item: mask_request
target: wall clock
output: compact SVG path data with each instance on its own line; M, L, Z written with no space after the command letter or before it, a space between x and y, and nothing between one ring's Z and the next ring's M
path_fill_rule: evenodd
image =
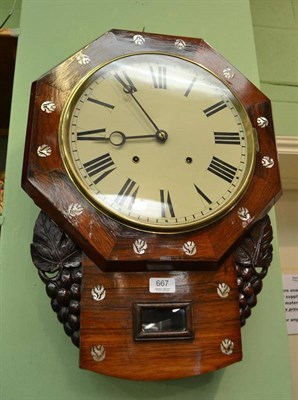
M35 81L32 86L22 184L24 189L44 211L37 220L32 248L33 259L46 286L54 309L66 332L80 348L80 366L97 372L130 379L153 380L185 377L215 370L242 359L240 327L254 305L272 256L272 230L267 213L281 193L275 141L269 100L235 68L204 41L200 39L117 30L111 30Z

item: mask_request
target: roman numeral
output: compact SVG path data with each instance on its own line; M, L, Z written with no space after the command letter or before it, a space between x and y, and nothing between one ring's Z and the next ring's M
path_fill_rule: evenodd
M189 86L184 94L185 97L188 97L189 94L192 89L197 78L195 77L194 77Z
M223 101L221 101L209 107L204 110L203 111L207 117L209 117L214 114L227 107L226 103Z
M166 67L160 66L158 66L157 71L157 75L155 72L152 66L150 66L151 77L152 77L154 88L165 89L167 89L167 84Z
M96 184L99 182L116 169L116 165L114 168L113 166L115 165L109 153L106 153L101 156L87 162L83 164L84 167L86 171L90 177L97 175L98 175L94 181L92 181Z
M169 215L171 217L175 217L175 215L171 199L169 191L161 190L160 189L160 194L161 212L161 217L165 218Z
M96 104L110 109L114 109L116 107L108 103L103 102L93 98L89 97L88 96L87 101L88 101Z
M136 92L137 90L135 86L130 78L126 72L127 71L124 71L121 73L122 77L117 73L114 74L115 79L117 79L120 84L125 88L129 87L132 91L132 92Z
M218 144L232 144L239 145L240 143L240 139L239 132L214 132L215 143Z
M91 135L95 135L98 133L102 133L106 132L106 129L104 128L101 129L89 130L85 131L77 132L77 140L82 141L90 141L94 140L94 136Z
M207 169L214 174L224 180L230 183L232 182L234 178L237 171L237 168L214 156L210 164Z
M210 205L212 202L201 189L200 190L196 184L194 184L194 186L198 194Z
M130 211L131 210L135 201L139 187L136 182L128 178L127 180L120 190L114 202L118 204L118 205L123 206L125 202L129 202L127 207Z

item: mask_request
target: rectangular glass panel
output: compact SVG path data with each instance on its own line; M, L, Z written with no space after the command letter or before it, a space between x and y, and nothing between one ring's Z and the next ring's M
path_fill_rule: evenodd
M193 333L191 307L191 302L177 302L169 303L134 303L134 336L135 340L185 339L189 339L193 338Z
M148 333L151 332L182 332L187 330L186 322L186 313L184 308L155 307L148 308L143 308L141 312L141 322L142 332Z

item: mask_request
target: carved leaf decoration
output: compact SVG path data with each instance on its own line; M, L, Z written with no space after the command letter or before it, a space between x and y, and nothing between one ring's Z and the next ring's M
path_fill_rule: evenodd
M262 278L267 274L267 270L272 260L272 251L273 251L271 243L273 236L272 228L270 222L268 215L261 220L257 222L249 232L249 234L242 241L240 245L236 250L235 255L235 261L239 264L245 267L253 267L256 275Z
M79 266L81 262L82 252L66 234L42 211L41 211L36 221L34 229L33 243L31 245L31 255L33 263L41 272L54 273L63 268L63 267L70 268Z

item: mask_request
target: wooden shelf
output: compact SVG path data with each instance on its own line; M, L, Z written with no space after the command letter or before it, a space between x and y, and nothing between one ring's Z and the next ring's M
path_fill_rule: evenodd
M8 129L4 128L0 128L0 137L7 137L8 135Z
M294 136L277 136L277 145L279 156L279 163L282 182L283 188L285 190L298 190L298 137Z
M6 60L0 63L0 107L1 111L0 118L0 136L8 136L8 131L10 112L12 93L13 80L14 74L15 60L17 44L17 37L12 36L8 34L7 35L1 34L0 37L0 60Z

